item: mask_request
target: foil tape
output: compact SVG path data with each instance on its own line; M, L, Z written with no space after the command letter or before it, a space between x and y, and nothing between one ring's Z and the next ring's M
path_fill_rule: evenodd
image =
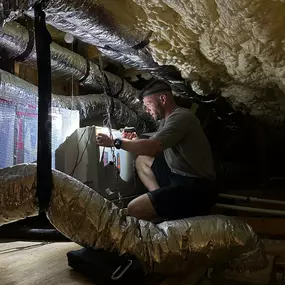
M155 224L125 215L124 211L118 208L112 203L101 196L97 192L71 177L53 169L53 177L54 187L49 208L47 214L50 221L60 232L73 241L85 247L100 248L110 251L116 250L121 254L128 253L136 256L141 262L147 272L155 272L168 275L188 271L190 266L223 267L240 272L245 271L249 272L263 268L267 265L267 261L262 243L250 227L245 223L234 218L223 216L209 216L192 218ZM22 164L0 170L0 226L4 224L19 220L29 216L35 216L38 212L37 201L35 197L36 179L36 164Z
M90 62L89 69L88 69L86 59L80 55L56 44L52 43L50 46L51 52L51 67L53 76L69 79L73 77L74 80L79 81L81 85L87 88L91 92L104 93L103 87L102 73L99 68L94 62ZM139 115L144 120L145 120L151 124L153 124L151 116L147 113L138 99L139 95L139 91L131 86L127 81L115 75L105 71L110 87L110 95L120 100ZM5 52L9 58L15 58L24 53L29 42L29 34L26 28L15 22L8 22L0 30L0 52ZM35 46L23 63L37 69L37 56L36 51ZM82 81L87 72L88 74L86 79Z
M102 120L107 113L111 98L103 94L98 94L84 95L71 97L71 96L58 95L52 94L52 107L55 107L80 110L80 121L89 120L87 121L92 124L92 120ZM38 91L37 87L7 72L0 70L0 98L6 100L22 104L24 103L37 106L38 98ZM137 129L138 133L145 132L149 129L144 120L137 116L135 112L130 109L118 99L113 99L114 107L112 115L113 117L113 122L117 127L133 126Z

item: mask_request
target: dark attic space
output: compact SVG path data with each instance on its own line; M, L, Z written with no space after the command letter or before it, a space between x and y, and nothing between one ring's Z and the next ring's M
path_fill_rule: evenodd
M78 285L82 284L109 285L278 285L285 284L285 77L285 2L281 0L271 1L251 0L235 1L213 0L29 0L0 0L0 276L0 285Z

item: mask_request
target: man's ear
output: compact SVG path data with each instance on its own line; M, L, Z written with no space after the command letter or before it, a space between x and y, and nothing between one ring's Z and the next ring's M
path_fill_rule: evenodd
M163 105L166 103L167 96L165 94L161 94L160 96L160 100Z

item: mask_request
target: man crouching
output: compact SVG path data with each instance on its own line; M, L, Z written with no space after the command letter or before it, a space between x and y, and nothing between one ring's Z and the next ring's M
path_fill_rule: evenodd
M198 119L191 110L179 107L175 103L171 89L169 85L161 81L153 81L142 93L143 102L146 109L152 116L156 120L162 120L159 129L150 139L138 139L135 133L124 133L122 139L116 139L113 141L109 136L102 134L97 134L97 143L101 146L110 147L114 146L118 149L122 149L137 154L136 167L139 177L149 192L138 197L130 202L128 206L129 215L142 219L151 221L159 218L172 220L208 214L214 202L212 198L214 189L215 173L210 145L205 135Z

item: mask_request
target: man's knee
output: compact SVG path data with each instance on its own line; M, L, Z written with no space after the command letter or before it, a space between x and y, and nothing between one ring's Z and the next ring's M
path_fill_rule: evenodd
M154 158L146 156L145 156L139 155L141 156L138 156L135 163L136 167L136 168L138 171L143 170L146 168L151 168L152 163L153 163Z
M145 157L143 156L138 156L135 162L136 168L137 170L141 170L144 166L145 168Z
M139 219L149 220L150 221L156 217L156 213L148 196L148 195L145 194L131 201L128 205L128 215L131 216L135 217Z
M141 214L141 210L139 208L139 203L138 203L134 200L129 203L127 209L128 207L128 215L138 218L139 218L140 214Z

